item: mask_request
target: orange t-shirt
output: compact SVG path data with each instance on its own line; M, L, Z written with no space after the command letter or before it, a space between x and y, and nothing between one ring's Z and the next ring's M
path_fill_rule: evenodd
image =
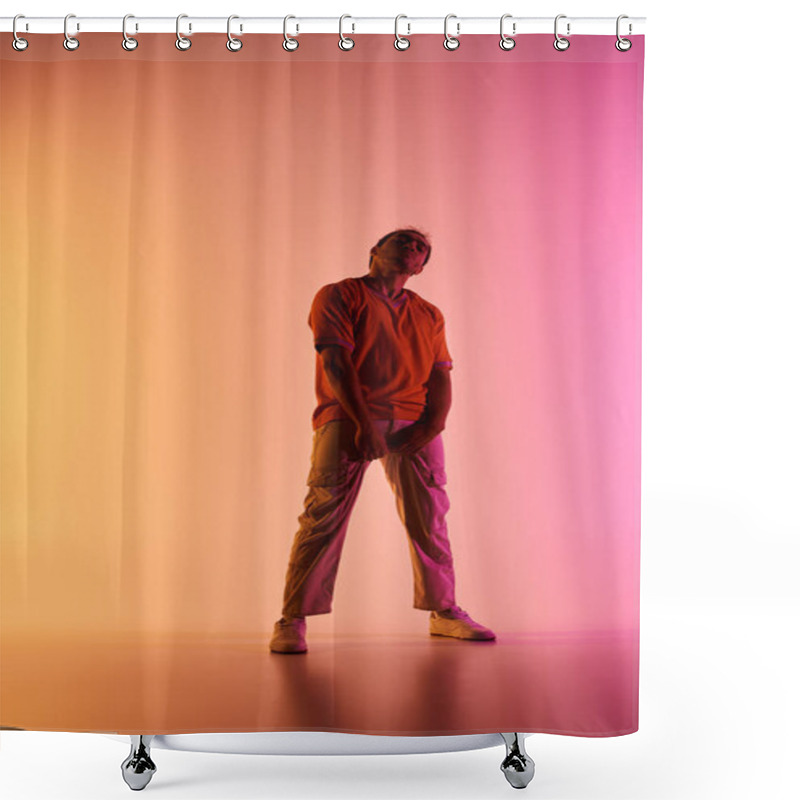
M317 350L315 384L318 404L312 416L313 430L332 420L350 418L334 395L324 370L320 345L339 344L349 349L371 418L378 419L418 420L425 408L428 382L433 367L452 369L452 360L445 341L444 318L440 310L414 292L406 289L394 300L369 286L362 278L348 278L326 285L315 294L308 320Z

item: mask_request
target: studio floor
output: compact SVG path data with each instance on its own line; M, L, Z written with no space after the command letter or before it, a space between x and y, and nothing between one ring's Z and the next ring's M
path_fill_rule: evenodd
M269 634L237 635L41 636L3 634L0 691L0 723L5 729L121 733L180 733L315 730L381 735L442 735L512 731L567 733L582 736L608 736L634 732L637 726L638 659L634 634L602 633L515 634L498 632L496 641L467 641L429 635L425 629L414 635L376 636L315 635L313 618L309 618L307 654L281 655L268 651Z

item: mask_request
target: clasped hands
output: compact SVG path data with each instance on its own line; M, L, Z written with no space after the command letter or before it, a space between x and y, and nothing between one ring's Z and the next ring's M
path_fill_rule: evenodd
M376 427L370 424L359 427L356 432L355 443L357 448L367 460L372 460L383 456L390 452L408 456L420 450L440 433L440 429L431 423L423 420L419 420L412 424L391 432L383 437Z

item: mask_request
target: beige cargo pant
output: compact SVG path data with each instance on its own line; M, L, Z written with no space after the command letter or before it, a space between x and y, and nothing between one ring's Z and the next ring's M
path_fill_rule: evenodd
M289 559L284 596L283 617L331 613L334 585L349 519L369 464L355 447L356 425L349 420L327 422L314 431L310 471L307 480L308 490ZM389 452L380 459L395 496L397 509L408 536L414 581L413 607L426 610L440 610L455 605L453 563L445 519L450 503L445 489L444 450L441 433L411 456ZM384 436L414 423L406 420L373 420L379 432Z

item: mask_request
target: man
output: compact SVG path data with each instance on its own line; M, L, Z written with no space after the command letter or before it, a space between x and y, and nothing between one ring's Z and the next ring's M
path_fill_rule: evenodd
M430 611L429 634L476 640L496 639L493 631L475 622L455 603L453 562L444 518L448 507L442 433L451 402L450 370L452 363L445 339L443 315L439 309L403 287L409 278L421 273L431 254L429 239L416 229L400 229L383 236L370 251L369 274L322 286L314 298L309 317L317 352L316 389L318 404L312 416L314 439L305 507L289 558L281 619L276 623L269 650L278 653L306 653L305 616L330 612L335 578L348 522L369 461L380 459L395 496L398 510L408 535L414 575L414 607Z

